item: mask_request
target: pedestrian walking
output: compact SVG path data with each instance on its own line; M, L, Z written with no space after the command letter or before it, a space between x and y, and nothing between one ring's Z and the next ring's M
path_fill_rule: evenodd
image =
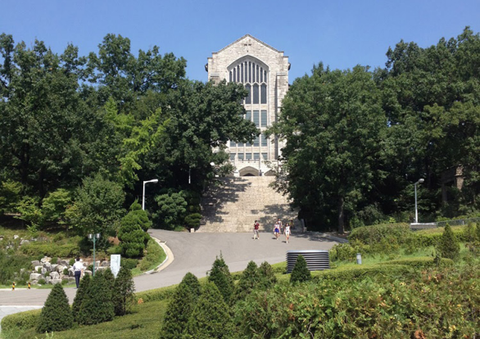
M291 231L290 230L290 226L291 228L290 224L287 223L285 227L284 232L286 239L286 243L289 243L289 239Z
M279 220L275 223L274 228L274 234L276 238L277 240L279 236L281 231L281 227L279 221Z
M254 239L259 239L259 224L258 220L255 220L254 227Z
M77 289L78 289L80 281L80 279L84 270L84 266L79 257L78 258L77 256L76 261L73 266L74 269L75 279Z

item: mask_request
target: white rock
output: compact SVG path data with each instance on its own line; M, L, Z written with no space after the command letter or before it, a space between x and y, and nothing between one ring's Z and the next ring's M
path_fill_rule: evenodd
M18 239L20 237L18 235L14 235L14 239Z
M31 273L29 279L31 281L40 279L42 276L41 274L37 273Z
M51 284L55 284L60 283L60 284L62 283L62 279L51 279L50 282Z
M62 280L60 278L60 274L57 272L51 272L50 275L51 278L54 279L58 279Z

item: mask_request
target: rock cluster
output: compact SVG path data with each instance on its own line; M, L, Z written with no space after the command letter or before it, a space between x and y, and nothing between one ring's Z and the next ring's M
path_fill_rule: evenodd
M29 281L33 285L37 285L43 279L46 284L52 284L61 283L64 281L71 282L75 281L73 266L68 263L72 260L70 259L58 259L56 264L51 264L51 257L43 257L40 261L36 260L32 261L33 272L30 275ZM95 261L95 270L102 270L108 268L110 265L109 260ZM83 263L86 268L94 262L84 261ZM86 269L83 273L87 274L91 274L92 272Z

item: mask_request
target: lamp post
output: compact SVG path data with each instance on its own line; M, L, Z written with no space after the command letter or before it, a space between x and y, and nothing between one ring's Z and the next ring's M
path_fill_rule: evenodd
M157 183L158 181L158 179L151 179L153 180L143 181L143 187L142 204L142 210L145 210L145 185L148 183Z
M421 178L414 184L415 192L415 222L417 225L418 221L418 216L417 199L417 185L423 183L425 179Z
M95 253L96 249L95 245L96 243L96 239L99 239L100 237L100 233L96 233L98 234L88 234L89 239L93 241L93 265L92 276L94 276L95 272Z

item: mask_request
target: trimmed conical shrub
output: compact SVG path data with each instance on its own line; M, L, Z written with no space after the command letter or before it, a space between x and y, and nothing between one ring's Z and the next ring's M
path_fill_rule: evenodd
M41 333L66 330L71 328L73 324L73 316L69 304L68 299L60 283L59 283L54 286L47 299L40 315L38 324L36 329L37 333Z
M97 271L91 281L81 306L77 319L78 323L84 325L91 325L113 320L114 315L114 306L112 300L112 291L102 271Z
M260 281L260 277L256 263L254 261L250 261L247 266L247 267L243 272L236 286L235 285L234 293L231 299L232 304L240 300L244 300L251 292L254 288L258 287Z
M260 265L258 270L260 279L258 288L261 289L268 289L272 287L277 283L277 279L274 273L274 271L272 267L269 263L265 261Z
M180 284L176 288L174 295L168 306L164 320L163 326L161 331L160 338L165 339L175 339L180 338L184 332L188 321L194 309L201 294L201 289L197 277L190 273L187 273Z
M444 229L442 236L438 245L438 251L443 258L455 259L458 257L460 250L460 246L449 224L447 223Z
M91 278L89 274L85 274L81 280L75 296L74 301L72 307L72 311L74 319L74 321L77 321L77 318L80 311L81 305L87 292L87 290L90 284L91 280Z
M311 278L311 274L308 268L307 263L305 259L301 254L297 258L296 262L291 274L290 281L292 283L302 282L309 281Z
M207 283L203 288L202 294L199 299L188 321L184 337L189 339L212 338L232 338L234 331L233 323L229 311L229 307L222 299L220 292L214 283Z
M115 280L114 285L114 293L112 297L114 304L115 315L120 316L124 315L127 313L129 305L131 305L133 301L134 297L134 292L135 288L133 278L130 270L124 267L121 267Z
M217 287L222 295L225 302L229 303L231 296L233 292L234 286L233 280L229 271L229 269L222 256L219 258L217 257L212 266L212 268L209 274L208 279L209 282L213 282Z

